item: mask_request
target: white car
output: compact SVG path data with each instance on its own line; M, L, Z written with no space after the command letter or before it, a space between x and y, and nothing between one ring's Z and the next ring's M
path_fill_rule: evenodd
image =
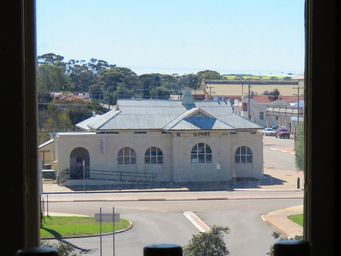
M269 136L275 136L275 130L272 128L264 128L262 131L262 135Z

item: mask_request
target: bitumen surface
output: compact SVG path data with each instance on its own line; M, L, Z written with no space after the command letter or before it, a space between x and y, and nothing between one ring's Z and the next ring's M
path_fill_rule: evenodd
M278 210L267 213L261 217L264 222L272 225L277 232L288 238L292 238L296 236L303 236L303 228L299 225L290 220L287 216L297 214L303 214L303 205L298 205L293 207ZM296 187L296 179L298 174L302 181L303 179L302 174L292 173L281 173L282 177L286 179L281 185L277 184L270 185L272 184L261 183L265 186L260 185L255 188L246 188L242 185L234 191L246 191L245 196L240 197L235 197L231 196L226 199L250 199L259 197L259 192L273 191L280 192L301 191L303 190ZM121 193L125 193L126 195L123 200L156 200L154 196L148 197L141 199L134 195L140 194L144 192L174 192L189 191L185 188L159 188L157 189L140 189L118 190L110 190L100 191L105 199L105 192ZM53 182L43 182L43 192L47 194L79 194L79 191L75 191L67 187L58 185ZM172 193L164 193L162 197L163 200L186 200L192 200L193 198L187 194L183 193ZM223 197L215 198L209 198L203 193L196 193L195 198L196 200L223 199ZM98 191L88 191L85 193L100 192ZM252 192L256 192L258 193L255 197ZM68 215L66 212L61 215Z

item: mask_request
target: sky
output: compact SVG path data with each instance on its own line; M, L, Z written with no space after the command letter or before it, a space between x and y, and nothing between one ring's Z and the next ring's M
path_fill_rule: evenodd
M236 73L267 74L284 74L291 73L301 75L304 71L304 0L123 0L36 0L37 48L38 56L47 53L53 53L64 56L66 62L71 59L88 61L92 58L104 60L111 64L129 68L139 75L145 73L183 74L196 73L203 70L214 70L222 74Z

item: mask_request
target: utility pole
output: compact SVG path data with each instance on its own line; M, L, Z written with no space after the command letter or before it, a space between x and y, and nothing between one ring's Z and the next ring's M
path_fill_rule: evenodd
M209 100L212 96L212 86L208 86L207 88L209 89Z
M241 96L241 100L243 100L244 96L243 83L244 82L241 83L242 89Z
M115 207L113 206L112 218L113 230L113 256L115 256Z
M300 88L298 85L297 88L294 89L297 89L297 127L299 124L299 98L300 94L299 93Z
M249 82L248 84L248 120L252 119L251 118L250 109L250 98L251 94L250 96L251 90L250 92L251 86Z
M85 160L83 160L82 163L83 177L83 191L85 191L85 177L86 173L85 168Z
M296 130L299 125L299 117L300 119L299 114L299 107L300 109L299 105L300 99L299 101L300 97L300 92L299 94L300 90L300 88L298 85L297 87L293 87L293 89L297 89L297 119ZM296 134L296 131L295 132Z

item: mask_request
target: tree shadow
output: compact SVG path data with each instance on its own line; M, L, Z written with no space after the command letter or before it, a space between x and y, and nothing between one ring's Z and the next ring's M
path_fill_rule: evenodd
M40 228L43 229L52 235L53 235L54 239L55 239L60 242L68 245L78 250L82 253L87 253L91 251L91 249L85 249L77 246L72 243L67 241L63 239L62 235L58 232L55 231L55 230L47 228L43 226Z
M51 234L54 238L58 240L62 240L62 235L58 232L52 229L47 228L43 226L40 228L46 231Z

